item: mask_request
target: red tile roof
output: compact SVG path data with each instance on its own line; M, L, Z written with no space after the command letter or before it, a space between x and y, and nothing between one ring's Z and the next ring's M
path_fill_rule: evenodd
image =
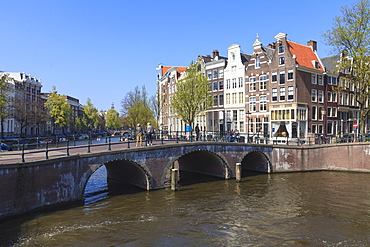
M175 66L162 66L162 76L165 75L168 70L174 67ZM188 67L177 67L177 72L180 73L184 72L187 68Z
M319 61L319 59L315 53L313 51L310 46L307 46L296 43L291 41L287 41L289 48L290 52L294 55L296 56L296 62L297 62L299 66L301 66L305 67L322 71L324 71L322 66L319 62L319 69L315 68L314 63L313 65L312 61Z

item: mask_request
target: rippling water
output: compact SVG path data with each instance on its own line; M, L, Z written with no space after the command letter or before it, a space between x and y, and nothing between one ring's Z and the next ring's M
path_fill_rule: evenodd
M89 194L84 206L53 212L17 218L1 224L0 238L3 245L28 246L235 246L370 246L370 174L337 172L311 172L309 173L297 173L262 175L245 177L240 184L232 180L201 183L180 187L179 191L161 190L128 194L111 197L104 184L105 175L97 175L89 184ZM95 193L100 189L102 193Z

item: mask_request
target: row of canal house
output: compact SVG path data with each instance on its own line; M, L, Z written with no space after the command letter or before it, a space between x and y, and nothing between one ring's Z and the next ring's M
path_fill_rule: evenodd
M347 83L343 71L339 72L336 66L337 62L341 59L341 55L320 59L317 53L317 45L316 41L309 41L305 46L287 39L287 34L280 33L275 36L275 41L266 46L261 43L258 36L253 44L253 54L246 54L241 51L240 45L234 44L228 47L227 57L221 57L216 49L211 55L197 57L200 72L208 78L211 94L214 100L214 105L204 114L198 116L194 124L198 124L205 132L222 131L237 131L242 136L264 141L266 137L275 139L282 142L288 139L303 138L315 136L332 136L353 133L357 130L352 126L358 119L358 106L355 100L352 86ZM184 123L171 114L170 98L176 91L176 83L181 77L186 67L172 67L159 64L158 71L159 123L165 131L182 131L186 129Z

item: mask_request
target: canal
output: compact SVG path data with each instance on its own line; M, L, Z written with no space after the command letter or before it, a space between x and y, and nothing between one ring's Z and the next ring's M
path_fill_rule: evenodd
M124 194L109 191L105 183L105 169L99 169L88 183L84 205L57 211L40 213L19 217L0 223L0 237L2 246L368 246L370 242L370 173L329 172L316 172L255 175L243 178L242 182L237 184L235 180L217 180L206 178L199 178L198 183L192 184L182 180L182 185L176 193L168 189L152 191L134 191L127 189Z

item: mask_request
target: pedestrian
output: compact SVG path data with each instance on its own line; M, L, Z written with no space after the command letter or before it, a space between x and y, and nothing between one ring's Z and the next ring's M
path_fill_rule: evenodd
M139 123L138 125L137 123L136 134L136 147L137 147L139 143L139 146L143 146L142 145L143 129L142 128Z
M199 124L197 124L195 128L196 136L196 141L200 140L199 139L200 133Z
M152 135L154 134L154 130L150 123L148 123L147 126L147 143L148 147L150 145L152 145L152 140L153 136Z

